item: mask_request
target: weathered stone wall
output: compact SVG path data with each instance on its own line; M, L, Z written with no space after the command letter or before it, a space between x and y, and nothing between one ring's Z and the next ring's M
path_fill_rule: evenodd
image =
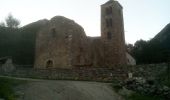
M127 63L125 49L125 42L124 31L123 16L122 7L118 2L113 0L109 0L109 1L102 5L101 6L101 37L104 44L104 50L105 64L106 66L121 65L126 65Z
M102 68L84 67L80 67L69 69L60 68L48 69L44 69L28 68L16 67L15 70L9 72L4 71L1 67L0 70L0 75L4 75L20 77L40 78L49 79L61 79L80 80L86 80L101 81L105 81L122 80L127 79L129 73L132 73L132 77L142 77L148 79L154 79L158 77L163 73L165 73L167 70L167 64L154 64L150 65L145 65L127 66L116 66L113 68Z
M82 80L99 81L107 81L118 80L122 80L127 78L127 76L124 72L107 68L89 68L81 67L83 68L78 67L80 68L66 69L42 69L24 68L18 68L16 69L12 72L4 72L4 71L0 69L0 75L5 75L10 76L21 77L34 78L49 79L53 79L74 80Z
M89 48L91 52L91 58L90 56L91 61L91 65L94 67L100 67L104 66L104 57L105 59L104 55L103 51L104 52L103 46L103 42L102 42L100 37L89 37L89 39L90 43L89 41L90 47Z
M77 24L73 21L69 19L65 18L61 16L56 16L49 21L48 25L41 30L37 35L36 44L35 68L47 68L47 62L50 61L51 61L51 68L73 68L70 66L81 66L89 63L88 62L86 59L88 59L88 55L87 38L82 27Z

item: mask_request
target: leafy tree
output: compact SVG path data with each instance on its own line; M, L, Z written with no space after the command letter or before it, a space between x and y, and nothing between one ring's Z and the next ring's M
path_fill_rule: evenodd
M165 63L169 62L170 56L170 44L169 46L170 42L170 24L169 24L165 26L166 27L162 29L155 37L148 41L140 40L136 41L136 42L133 47L132 46L133 45L127 45L127 48L132 56L136 59L138 65L139 64L146 64L161 63ZM131 47L133 48L131 49L130 49Z
M46 22L49 22L46 20L40 20L40 21L32 23L23 27L19 28L18 28L0 27L0 58L3 57L8 56L12 57L14 65L15 64L20 65L33 65L34 63L35 42L36 34L40 29L41 28L45 25ZM28 66L30 67L32 66Z
M5 23L4 22L0 22L0 26L3 27L5 27Z
M126 48L128 53L131 53L134 47L133 44L126 44Z
M14 18L12 14L9 14L7 18L5 19L7 27L14 28L18 28L19 24L20 26L20 21L18 19Z
M131 55L132 53L132 55L136 60L138 65L139 64L146 63L147 61L147 54L146 56L147 49L145 48L149 47L147 45L147 41L145 41L141 39L141 40L136 41L136 42L130 52Z

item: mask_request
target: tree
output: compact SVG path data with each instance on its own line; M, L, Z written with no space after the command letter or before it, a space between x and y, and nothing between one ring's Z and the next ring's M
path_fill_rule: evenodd
M134 47L133 44L126 44L126 48L128 53L131 53Z
M7 27L14 28L18 28L19 24L20 26L20 21L12 16L12 14L9 14L7 18L5 19Z
M0 26L3 27L5 27L5 23L4 22L0 22Z
M148 51L147 50L148 45L147 47L147 41L141 39L141 40L136 41L130 53L131 55L132 53L132 56L136 59L137 63L138 64L142 64L147 63L147 59L148 59L147 55L146 55Z

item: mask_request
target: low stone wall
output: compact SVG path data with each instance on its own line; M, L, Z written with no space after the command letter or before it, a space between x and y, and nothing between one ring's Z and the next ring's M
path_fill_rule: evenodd
M116 70L109 68L83 68L65 69L43 69L25 68L16 68L14 71L10 72L5 72L1 70L0 73L2 75L10 76L21 77L35 78L48 79L54 79L71 80L83 80L100 81L107 81L118 80L122 80L127 78L127 74L125 72Z
M113 68L96 68L88 67L90 68L85 67L69 69L42 69L26 68L18 67L14 70L10 72L7 71L7 72L0 68L0 74L3 75L19 77L39 78L46 79L53 79L72 80L82 80L101 81L105 81L122 80L127 79L129 74L131 74L132 77L142 77L147 79L148 78L153 78L157 77L162 73L167 72L167 64L151 64L149 65L145 65L127 66L116 66Z

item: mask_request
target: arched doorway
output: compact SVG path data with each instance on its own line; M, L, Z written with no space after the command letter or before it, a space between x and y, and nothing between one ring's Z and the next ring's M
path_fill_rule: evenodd
M52 60L48 60L46 63L46 68L49 68L53 67L53 61Z

